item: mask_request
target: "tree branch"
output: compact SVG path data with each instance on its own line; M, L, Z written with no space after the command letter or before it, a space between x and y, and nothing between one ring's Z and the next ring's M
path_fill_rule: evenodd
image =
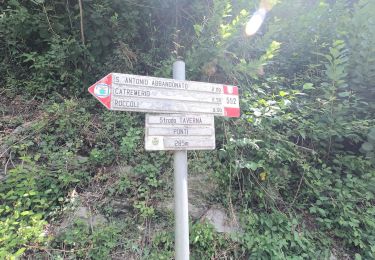
M82 0L78 0L79 4L80 14L80 22L81 36L82 44L85 45L84 29L83 22L83 9Z

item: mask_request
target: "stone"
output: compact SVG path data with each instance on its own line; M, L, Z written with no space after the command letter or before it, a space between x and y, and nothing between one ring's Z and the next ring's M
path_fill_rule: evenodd
M194 219L200 219L205 213L207 209L205 206L200 205L196 205L192 204L189 201L188 207L189 215Z
M114 199L108 203L112 207L113 213L115 216L127 214L133 210L133 206L131 202L127 199L123 198L124 199Z
M0 169L0 181L5 181L6 177L5 172L3 169Z
M9 149L8 149L9 147L5 144L0 144L0 158L4 158L4 161L8 156L9 158Z
M12 134L17 135L22 133L26 131L30 126L36 122L38 121L29 121L31 122L27 122L17 127L13 130Z
M89 211L86 207L82 206L81 206L79 207L78 207L73 215L77 218L86 219L88 219L90 215L89 212Z
M206 207L202 206L198 206L188 202L188 208L189 216L193 218L194 219L199 219L203 216L207 209ZM156 204L156 208L161 211L164 212L174 212L174 202L173 198L169 198Z
M231 220L227 215L224 209L218 208L211 208L203 215L202 219L207 221L212 224L217 232L224 233L231 233L238 232L240 231L240 227L238 225L237 221L234 219Z
M91 225L95 227L95 226L102 225L107 223L107 220L103 215L99 214L94 214L96 215L92 216Z
M338 260L338 259L334 253L332 251L329 259L330 260Z
M81 220L85 222L89 227L93 228L99 225L102 225L108 222L106 218L102 215L98 213L93 213L88 207L82 206L77 207L74 212L67 215L56 229L55 233L58 235L64 232L64 229L68 228L74 224L77 220Z
M338 260L336 259L344 260L348 260L353 259L346 253L344 248L332 248L329 260Z
M188 186L189 192L188 190L189 204L189 213L192 218L199 219L203 216L210 207L209 198L214 192L215 187L209 179L208 175L204 174L199 174L195 175L188 176Z
M101 224L105 224L107 222L106 218L102 215L98 213L94 214L87 207L81 206L77 208L77 209L73 215L76 219L78 218L83 220L86 221L89 226L93 226L93 227Z

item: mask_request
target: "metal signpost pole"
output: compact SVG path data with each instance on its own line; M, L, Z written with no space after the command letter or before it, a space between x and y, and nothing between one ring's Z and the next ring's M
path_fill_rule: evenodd
M189 235L188 212L188 200L187 165L187 150L179 150L174 152L174 199L175 203L174 207L175 213L175 254L176 260L189 260ZM185 80L185 63L182 61L176 61L173 65L173 79L181 80Z

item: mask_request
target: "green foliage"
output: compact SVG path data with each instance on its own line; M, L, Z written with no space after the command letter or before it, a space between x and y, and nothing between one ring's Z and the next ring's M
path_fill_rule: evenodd
M143 135L143 131L139 128L128 128L127 131L126 135L122 138L120 145L120 152L122 157L127 158L128 162L133 157L134 157L136 152L136 148L140 146L140 139L141 141Z
M212 44L216 53L226 53L231 50L230 55L226 55L227 70L218 60L215 64L219 75L211 75L214 81L219 77L224 81L240 85L242 90L242 118L234 123L223 120L217 134L223 136L222 148L214 159L221 161L220 167L212 163L221 191L218 195L229 206L233 203L239 208L251 209L255 212L274 212L275 221L261 222L265 230L252 235L254 248L245 246L244 252L256 258L285 258L289 257L312 258L329 258L330 248L323 245L335 243L343 244L350 254L372 259L373 241L372 225L374 198L372 180L374 176L374 168L359 152L359 148L372 149L366 137L374 123L373 117L368 116L375 111L363 102L368 97L352 83L353 63L357 57L356 47L351 43L357 31L347 28L351 22L356 23L371 16L372 5L368 0L353 6L353 14L344 1L328 4L321 1L316 3L284 3L274 6L266 26L262 30L263 35L257 35L249 40L240 41L232 35L225 35L226 47ZM200 66L196 64L201 53L205 51L204 44L213 38L202 33L201 26L199 30L197 44L188 59L195 69ZM297 242L286 236L290 231L290 227L297 224L285 220L285 215L293 215L302 231L302 241ZM372 65L371 51L367 49L363 58ZM322 244L321 234L315 232L314 225L327 234ZM216 12L215 16L227 17L231 10L223 12ZM289 228L284 231L276 226L279 221ZM306 213L310 223L299 223ZM371 87L371 83L365 83L365 77L359 76L366 88ZM243 51L256 54L257 61ZM237 61L228 57L246 57ZM218 23L213 23L211 29L219 27ZM373 33L365 33L367 38L373 37ZM267 62L262 63L262 57L267 57ZM316 189L316 185L320 187L316 192L309 193ZM247 66L248 61L256 66ZM256 226L255 231L259 230L261 226ZM291 241L298 246L293 248ZM361 18L355 12L361 12ZM269 215L262 219L270 219ZM233 64L238 64L235 70ZM325 25L329 20L330 26Z
M141 144L140 141L142 133L141 123L137 117L134 117L128 114L115 113L108 111L102 111L104 112L100 117L101 121L99 125L94 124L90 127L90 131L93 138L90 142L92 146L89 159L96 165L109 165L114 162L121 160L125 163L134 163L137 154L141 148Z
M216 232L211 224L204 222L198 222L190 225L190 259L205 259L228 258L234 257L235 255L230 245L231 242L233 245L239 243L221 234ZM153 239L149 256L145 255L153 259L170 259L174 257L174 237L172 232L162 231L157 233Z
M65 253L63 254L54 253L54 257L66 257L66 255L70 250L72 256L75 257L87 259L107 259L110 255L111 251L118 245L121 235L122 227L115 223L111 223L105 226L96 227L91 233L89 226L85 222L77 221L76 223L53 241L52 245L56 245L63 244L65 249L67 249Z
M82 80L83 72L83 58L85 54L85 49L76 39L67 32L62 23L51 24L51 12L54 8L58 8L58 4L54 5L49 3L38 3L34 1L25 2L12 0L7 2L0 18L1 46L1 56L4 61L2 65L4 76L2 82L7 91L8 95L21 94L27 96L32 96L37 95L42 98L55 91L66 94L69 93L75 95L82 90L77 88Z
M214 229L212 225L208 223L199 223L199 222L191 226L190 238L191 254L192 259L210 259L220 255L220 253L226 251L227 246L225 242L225 239L220 236Z
M36 95L43 97L57 90L61 93L70 93L70 95L78 94L81 90L76 88L81 84L83 75L81 62L84 50L76 40L72 38L67 38L65 39L56 37L51 39L50 43L49 50L43 54L33 51L29 53L24 53L20 55L21 62L29 69L28 77L21 82L24 87L25 94ZM15 79L18 75L14 75ZM61 68L67 68L64 70Z
M172 232L160 231L154 238L152 242L152 246L150 254L150 258L153 259L159 259L163 260L172 259L174 256L174 241L173 234Z
M75 111L75 102L67 102L63 105L54 104L47 108L48 114L41 120L33 124L26 130L25 137L18 140L11 136L8 141L10 156L7 160L12 162L13 166L0 189L1 213L1 224L4 237L1 243L2 247L1 256L17 255L19 247L26 248L32 243L41 243L46 241L47 237L43 234L46 221L54 217L65 201L65 197L70 188L77 185L83 185L87 179L87 159L77 156L77 151L84 145L79 135L82 129L77 128L77 123L89 120L82 109ZM30 131L33 135L28 134Z
M1 216L0 221L0 257L5 258L11 255L16 257L22 254L27 248L27 244L31 241L38 243L46 241L46 237L43 233L44 227L47 223L44 219L49 211L53 211L53 207L61 198L62 193L53 188L46 190L45 183L52 180L49 178L42 178L46 171L37 170L31 166L31 170L21 166L11 170L5 183L3 183L0 189L0 202L1 200L0 212ZM28 162L28 157L24 159Z
M264 259L283 259L287 258L300 259L325 259L329 258L330 248L327 240L322 237L319 238L320 241L314 241L317 234L308 230L305 223L293 216L288 216L276 211L268 213L258 213L247 211L243 216L246 229L243 236L238 237L241 246L249 258Z
M125 175L121 175L119 181L117 182L108 189L108 192L110 196L119 196L127 194L130 190L132 186L132 183L128 176L124 174Z
M169 161L164 159L164 160L154 157L152 163L144 160L142 164L137 165L134 169L134 173L137 174L138 178L136 183L133 183L133 185L136 190L134 195L136 199L134 203L134 208L136 209L136 213L139 214L141 220L143 221L149 218L155 217L155 209L152 204L153 200L154 200L160 196L157 192L159 190L165 188L165 183L161 180L161 168L166 167L165 163Z
M369 161L364 160L357 157L346 155L348 156L338 156L334 159L331 167L323 165L322 169L310 169L306 177L308 181L307 185L311 188L303 191L312 203L309 210L315 217L317 224L330 231L333 231L336 236L344 241L347 246L353 245L362 250L362 255L366 258L374 258L374 227L375 223L373 220L375 216L373 201L375 197L373 184L375 177L373 169ZM327 174L329 177L322 177Z

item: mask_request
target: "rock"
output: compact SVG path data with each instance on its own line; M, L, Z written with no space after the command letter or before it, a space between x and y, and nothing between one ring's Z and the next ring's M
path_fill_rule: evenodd
M92 217L92 223L91 221L93 227L100 225L106 224L107 223L107 219L102 215L101 214L97 214L93 216Z
M19 135L23 134L32 124L36 122L37 121L30 121L16 127L9 136L6 137L8 143L13 143L19 140ZM9 145L8 145L4 143L0 143L0 158L4 157L5 158L9 156Z
M76 218L87 219L90 217L89 211L86 207L82 206L81 206L76 209L75 213L72 214L76 217Z
M348 260L353 259L346 253L344 248L332 248L329 260L338 260L336 259L344 260Z
M188 203L189 216L194 220L205 220L213 225L216 231L225 233L240 232L242 231L237 222L235 217L229 217L224 209L218 206L212 206L212 195L215 194L217 187L215 183L210 178L208 174L200 173L201 174L189 175L188 178L188 187L189 205ZM171 197L157 203L156 208L163 212L174 212L174 200L172 192Z
M30 126L36 122L37 121L29 121L31 122L27 122L17 127L13 130L12 134L17 135L22 133L26 131Z
M157 208L162 211L173 212L174 210L174 202L173 198L169 198L165 200L160 202L157 204Z
M194 219L199 219L203 216L206 211L207 208L202 206L197 206L189 202L188 205L189 216L193 218ZM156 208L161 211L164 212L174 212L174 202L173 198L169 198L164 201L161 201L157 203Z
M89 157L88 157L77 155L76 158L77 161L82 164L88 162L89 161Z
M192 217L196 219L200 219L210 207L209 197L214 193L216 187L215 186L207 174L199 174L193 175L188 177L188 186L189 192L188 190L189 202L189 213Z
M329 260L337 260L337 258L335 254L331 252L331 254Z
M5 144L0 144L0 158L2 158L7 159L5 158L9 157L9 152L8 152L9 150L7 145Z
M66 229L73 225L77 220L81 220L86 223L89 227L94 228L99 225L102 225L108 222L106 218L102 215L98 213L93 213L88 207L82 206L77 207L74 212L69 214L63 219L61 223L55 230L56 235L58 235L64 232L64 229Z
M132 211L133 210L133 206L131 202L127 199L123 198L124 199L114 199L108 204L112 207L113 213L113 215L123 215L128 213Z
M229 233L238 232L241 230L240 229L236 220L234 219L231 220L227 215L224 209L218 208L210 208L204 215L202 219L206 220L213 225L216 231L218 232L225 233Z
M95 214L92 212L91 212L89 208L83 206L79 206L73 215L76 219L78 218L83 220L86 221L89 226L93 226L93 227L101 224L105 224L107 221L105 217L99 213Z
M113 167L110 171L110 173L118 176L122 176L125 175L131 178L132 177L136 177L136 175L133 170L133 167L128 165L119 165L115 167Z
M0 169L0 179L1 183L3 180L4 182L6 178L5 171L2 169Z
M194 219L200 219L205 213L207 209L208 208L202 205L196 205L189 203L188 207L189 213L190 216Z

